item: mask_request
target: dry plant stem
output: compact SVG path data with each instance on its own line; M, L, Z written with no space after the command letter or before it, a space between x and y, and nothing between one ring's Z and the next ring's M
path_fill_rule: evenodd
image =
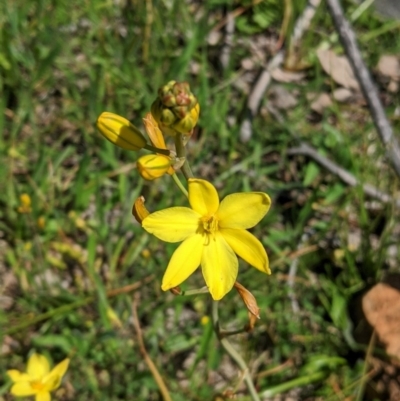
M252 1L251 5L247 6L248 7L241 6L232 11L228 13L228 15L219 22L211 31L211 32L215 32L220 30L222 27L228 23L228 19L232 17L235 18L239 16L251 8L262 2L264 0L255 0L253 1Z
M297 316L300 311L300 309L298 301L295 293L294 286L295 280L297 273L299 258L294 258L290 265L290 266L287 283L288 287L288 296L291 302L292 309L293 313Z
M286 37L289 26L289 24L292 19L293 11L293 7L292 0L284 0L284 12L283 21L281 26L277 48L280 49L284 42Z
M319 154L317 150L306 143L302 142L299 147L293 148L289 148L287 152L290 155L301 155L308 156L333 174L339 177L343 182L352 187L361 186L365 194L386 204L394 204L400 209L400 200L394 199L389 195L381 191L369 184L362 184L355 176L325 157Z
M233 40L235 27L235 21L234 16L230 13L229 13L226 18L227 18L227 23L225 27L225 35L224 44L221 51L220 61L224 69L227 69L230 63L230 58L233 44Z
M143 60L145 63L148 61L149 55L149 44L151 37L151 28L154 18L153 13L153 9L152 0L146 0L146 24L144 30L144 36L142 52L143 56Z
M368 379L368 368L370 364L371 359L373 355L373 350L375 346L376 340L376 334L375 330L374 330L371 336L366 355L363 369L362 376L360 383L359 392L358 390L356 401L362 401L363 399L365 389Z
M151 359L147 352L145 347L141 330L140 324L137 313L138 294L135 294L134 299L132 303L132 311L133 323L137 335L137 339L140 351L148 367L152 374L154 379L157 384L162 395L164 401L173 401L166 386L157 368Z
M247 115L241 124L240 133L240 137L241 141L245 142L249 141L252 135L252 119L256 116L262 99L272 79L271 72L283 63L285 56L285 50L283 49L278 52L266 66L255 83L249 96L247 103ZM290 40L291 46L295 47L298 46L299 42L305 31L309 28L311 21L315 14L317 8L322 0L309 0L307 5L301 16L298 19L295 24L293 33Z
M230 356L235 362L241 370L243 375L244 380L250 393L251 397L253 401L261 401L256 390L251 377L249 369L245 362L241 356L233 347L230 343L227 338L221 336L221 332L219 322L219 316L218 309L219 301L212 301L212 315L213 327L216 334L221 344L224 349Z
M182 158L186 159L181 169L186 179L187 180L194 177L189 164L186 158L186 151L185 147L183 143L183 138L182 134L178 133L177 133L175 137L175 146L178 158Z
M400 178L400 147L399 143L395 137L390 123L386 115L382 104L380 100L378 91L364 62L357 44L354 32L345 17L342 9L339 0L326 0L332 18L340 39L351 64L355 75L360 85L370 110L371 115L381 140L386 150L387 156L391 163L398 177Z
M295 315L298 316L300 309L299 303L297 299L294 287L296 278L299 260L301 253L299 255L299 251L304 248L304 243L308 240L309 236L306 232L301 237L296 251L298 256L295 256L290 264L290 266L287 280L288 290L288 296L291 302L292 309Z

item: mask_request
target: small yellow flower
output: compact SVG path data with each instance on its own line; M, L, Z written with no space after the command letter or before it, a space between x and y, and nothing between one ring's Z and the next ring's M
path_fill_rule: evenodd
M255 226L265 215L268 211L271 203L269 196L262 192L237 193L229 195L220 203L217 191L211 183L200 179L188 179L189 202L192 208L182 207L173 207L150 214L143 219L142 225L145 230L164 241L173 243L183 241L174 253L170 261L162 281L162 289L165 291L178 286L192 274L201 263L203 276L213 298L218 301L231 290L236 280L238 272L238 260L235 253L248 263L264 273L270 274L268 256L261 242L246 230Z
M17 210L18 210L18 212L22 214L26 214L31 213L32 210L31 205L31 199L29 195L25 193L24 193L20 195L20 205Z
M115 145L124 149L135 151L142 149L146 144L146 139L138 129L125 118L116 114L108 112L103 112L98 118L96 125L103 136Z
M46 224L46 220L44 216L40 216L37 220L37 225L39 229L44 229Z
M34 353L29 359L27 365L27 372L23 373L17 370L7 370L8 375L14 383L10 390L12 395L19 397L35 395L35 401L50 401L51 399L50 392L58 388L60 385L62 378L65 374L69 364L69 358L65 359L57 365L50 371L50 367L49 362L45 356Z

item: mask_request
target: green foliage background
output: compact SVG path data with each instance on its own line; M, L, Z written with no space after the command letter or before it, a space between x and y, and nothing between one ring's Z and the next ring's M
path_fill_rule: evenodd
M385 160L367 109L357 104L335 104L318 119L311 113L309 95L329 90L336 85L322 72L314 52L323 41L341 49L323 4L303 40L299 55L309 64L303 84L286 84L286 89L298 92L299 104L284 114L284 123L278 123L267 112L254 119L254 133L249 143L239 142L239 127L248 94L236 83L243 74L241 60L252 56L251 43L261 35L278 36L284 9L282 1L251 1L99 0L86 1L44 0L20 2L5 0L0 3L0 257L1 323L0 400L10 400L6 369L22 369L32 348L57 362L68 356L72 358L70 369L55 397L65 400L161 400L158 389L139 352L131 318L132 292L108 297L107 292L151 277L140 289L139 314L148 352L168 384L173 400L211 400L224 389L239 386L238 399L246 399L236 368L224 355L208 324L200 323L209 313L209 297L180 298L159 290L162 274L175 246L159 242L143 231L131 216L131 204L142 194L150 211L186 202L167 176L154 183L143 182L134 168L137 155L114 147L98 135L94 123L102 110L122 114L139 127L159 87L171 79L188 81L201 104L199 130L189 147L189 156L196 175L214 182L222 197L229 193L250 190L267 192L273 199L273 208L254 232L269 252L274 275L268 277L242 264L238 279L255 294L261 309L261 319L252 333L239 335L235 342L252 369L260 393L293 391L301 400L339 400L347 396L361 397L364 391L365 353L369 338L363 343L353 337L360 322L357 306L360 295L394 268L388 261L388 248L398 242L394 233L398 213L392 205L369 209L361 188L349 188L306 158L288 157L285 150L305 140L367 182L393 194L400 188ZM367 65L374 67L382 51L400 54L399 25L381 21L368 10L355 23ZM228 11L243 9L236 21L235 43L228 68L222 69L219 59L223 40L210 41L210 34ZM221 304L223 325L232 329L247 324L247 314L237 294L231 291ZM306 252L299 258L294 290L301 311L294 313L286 278L299 249ZM32 199L32 213L19 214L20 196L26 192ZM182 285L186 289L204 285L199 272ZM357 248L348 247L348 236L354 233L361 242ZM294 2L293 19L301 12L306 1ZM400 102L395 97L386 104L390 115ZM262 66L262 61L251 70L253 81ZM355 7L347 3L349 15ZM368 157L372 144L375 154Z

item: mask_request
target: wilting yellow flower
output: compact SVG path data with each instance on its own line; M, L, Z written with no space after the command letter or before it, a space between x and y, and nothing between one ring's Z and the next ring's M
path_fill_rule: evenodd
M31 213L32 210L31 205L31 199L29 195L25 193L24 193L20 195L20 205L17 210L18 210L18 212L22 214L26 214Z
M171 166L171 161L170 157L163 155L154 154L151 154L140 157L137 162L137 167L141 177L147 180L153 180L162 176L168 172Z
M140 196L134 203L132 207L132 213L138 223L142 224L143 221L150 213L145 206L145 200L143 196Z
M189 202L192 208L182 207L173 207L150 214L142 220L142 225L145 230L164 241L173 243L183 241L174 253L170 261L162 281L162 289L166 291L179 285L191 275L201 263L203 276L213 298L218 300L231 290L236 280L238 272L238 260L235 253L251 265L265 273L270 274L268 257L264 248L260 241L246 230L255 226L265 215L268 211L271 203L269 196L262 192L237 193L229 195L220 202L217 191L211 183L200 179L188 179Z
M165 174L174 174L175 170L171 165L172 161L171 157L161 154L151 154L140 157L137 163L137 167L140 174L145 180L153 180L162 176ZM147 113L143 121L147 133L154 147L167 150L167 149L163 135L151 113Z
M45 356L34 353L29 359L27 365L27 372L23 373L17 370L7 370L8 375L14 383L10 393L18 397L36 395L35 401L50 401L51 399L50 392L58 388L61 382L62 378L65 374L69 364L69 358L65 359L57 365L50 371L50 367L49 362Z
M143 122L147 133L151 141L154 146L160 149L167 149L163 134L162 133L158 126L157 122L154 118L151 113L147 113L143 119Z
M115 145L124 149L135 151L142 149L146 144L146 139L138 129L125 118L116 114L108 112L103 112L98 118L96 125L103 136Z
M178 132L187 136L196 125L199 117L200 107L196 97L193 95L187 82L181 82L171 81L159 89L158 93L158 97L153 103L151 107L151 113L164 133L174 136Z

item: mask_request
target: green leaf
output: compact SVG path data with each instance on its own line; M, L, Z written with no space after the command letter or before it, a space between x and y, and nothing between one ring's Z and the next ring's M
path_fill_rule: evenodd
M313 162L309 162L307 166L303 182L304 187L305 186L310 186L314 181L316 179L320 172L320 170L317 164Z

